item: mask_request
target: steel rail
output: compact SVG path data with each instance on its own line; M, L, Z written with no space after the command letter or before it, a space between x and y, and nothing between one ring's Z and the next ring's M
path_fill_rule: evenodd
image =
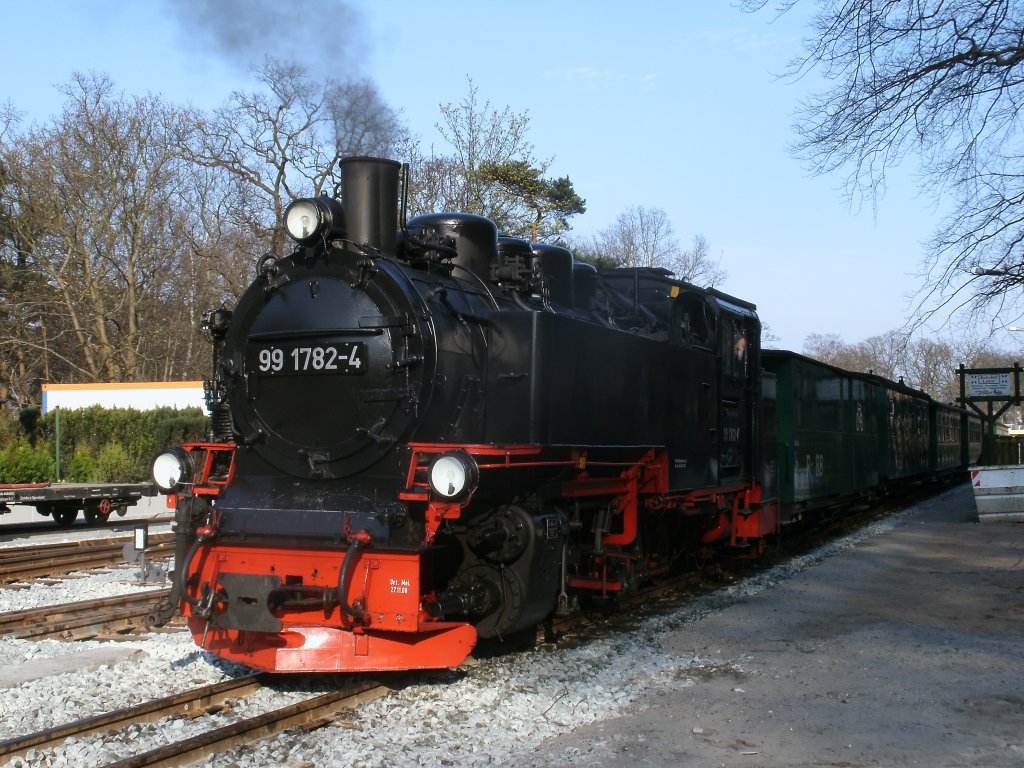
M17 557L33 553L54 551L73 550L77 548L88 548L93 546L112 545L117 544L122 545L133 539L129 533L115 536L110 535L101 537L78 539L70 541L30 544L22 546L0 547L0 558L7 560L10 556ZM149 538L156 541L158 536L163 536L167 534L154 534Z
M170 594L170 589L155 589L137 593L4 613L0 613L0 633L21 639L45 637L80 629L97 627L117 621L123 621L146 616L156 602Z
M92 544L89 540L59 545L43 545L32 547L0 549L0 583L11 583L28 579L52 576L105 565L124 562L124 547L131 539L125 539L118 543L109 543L104 540L99 544ZM173 534L159 534L153 537L156 543L145 550L149 559L165 558L173 554Z
M177 742L107 764L104 768L152 768L178 766L195 762L215 753L240 745L254 742L296 725L312 726L329 719L338 711L387 694L393 689L379 680L365 680L349 684L345 688L327 693L250 718L217 728Z
M31 749L43 750L54 748L70 737L80 738L94 734L110 732L134 723L148 723L176 714L194 715L203 712L229 697L242 697L251 695L263 685L267 676L262 674L252 674L246 676L203 686L111 712L85 718L66 724L6 740L0 742L0 760L21 756Z

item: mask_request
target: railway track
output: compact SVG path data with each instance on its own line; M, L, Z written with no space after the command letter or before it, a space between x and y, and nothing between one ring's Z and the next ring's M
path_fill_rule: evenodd
M267 737L293 726L314 727L328 721L341 710L354 708L361 703L387 694L393 687L380 680L367 679L348 683L338 689L225 725L106 764L106 768L137 768L157 766L177 766L198 760L228 748ZM57 747L70 738L79 739L98 734L110 734L133 724L153 722L172 716L200 717L220 710L223 701L251 696L273 677L260 673L202 686L191 690L0 742L0 761L25 755L30 750L45 750Z
M142 627L145 616L150 612L157 601L170 594L170 589L155 589L137 593L0 614L0 634L22 639L37 639L47 637L59 637L63 639L93 639L97 637L123 633Z
M256 674L203 686L187 691L107 713L82 719L74 722L6 740L0 742L0 760L7 760L24 755L29 749L44 750L58 746L69 738L81 738L96 734L108 733L129 725L158 721L162 718L177 715L194 716L209 712L223 701L230 697L244 697L252 694L263 684L265 676Z
M326 693L249 718L244 719L144 753L107 764L104 768L149 768L177 766L193 762L238 745L252 742L273 735L293 726L315 727L327 722L342 709L351 709L366 701L386 695L392 689L378 680L365 680L347 684L337 690Z
M42 544L0 549L0 587L28 580L62 575L74 572L124 562L124 547L131 539L123 537L105 537L64 543ZM150 560L172 557L174 549L174 535L169 532L151 535L147 555Z

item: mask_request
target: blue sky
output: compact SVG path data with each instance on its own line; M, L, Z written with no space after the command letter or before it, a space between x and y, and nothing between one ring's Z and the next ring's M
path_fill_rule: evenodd
M63 98L56 88L77 70L107 73L126 94L159 93L171 102L209 109L222 103L233 89L253 87L246 65L260 62L255 50L293 57L321 74L370 76L423 142L444 149L436 133L440 103L461 101L471 76L481 99L531 115L530 137L539 158L553 158L552 175L569 175L589 210L573 224L578 233L595 233L631 205L664 208L684 246L700 232L729 275L721 289L755 303L783 347L799 350L809 333L838 333L849 343L902 326L908 314L908 296L918 289L922 247L939 218L941 207L919 196L910 171L897 171L877 207L852 208L841 196L842 177L814 177L789 153L795 106L820 81L813 76L800 80L779 79L807 31L802 11L775 20L771 12L747 15L728 2L673 0L642 2L427 2L412 0L350 2L347 13L330 0L273 3L235 0L137 0L56 0L41 6L17 0L0 0L0 23L5 30L0 97L25 114L28 121L43 123L59 111ZM209 17L181 19L188 10L214 8L246 14L254 36L230 48L217 38Z

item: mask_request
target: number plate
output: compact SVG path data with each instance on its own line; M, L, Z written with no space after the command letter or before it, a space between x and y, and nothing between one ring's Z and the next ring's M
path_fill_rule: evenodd
M344 375L356 375L365 373L367 369L366 344L359 342L340 342L310 345L302 344L250 345L248 356L248 369L262 376L300 375L315 374Z

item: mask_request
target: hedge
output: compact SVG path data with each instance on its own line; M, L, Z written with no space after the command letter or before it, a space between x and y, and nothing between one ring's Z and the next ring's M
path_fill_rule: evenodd
M59 409L61 480L69 482L143 482L149 479L150 463L157 452L167 446L205 439L209 419L201 408L176 409L167 407L143 410L95 407L69 410ZM17 418L0 418L0 483L14 483L56 481L57 409L41 417L36 413L20 413Z

